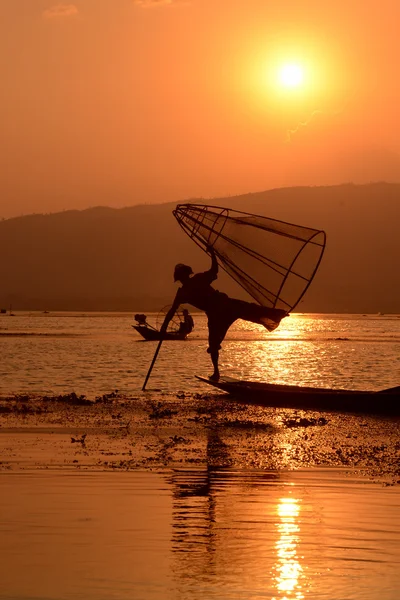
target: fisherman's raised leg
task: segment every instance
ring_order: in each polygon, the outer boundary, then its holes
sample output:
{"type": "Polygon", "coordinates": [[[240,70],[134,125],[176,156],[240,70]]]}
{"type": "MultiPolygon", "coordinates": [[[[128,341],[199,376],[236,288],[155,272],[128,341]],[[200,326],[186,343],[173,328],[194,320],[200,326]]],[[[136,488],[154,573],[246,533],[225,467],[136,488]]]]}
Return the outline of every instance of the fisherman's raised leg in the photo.
{"type": "Polygon", "coordinates": [[[284,317],[288,316],[288,314],[285,310],[269,307],[262,306],[258,304],[240,300],[232,300],[233,304],[239,318],[248,321],[260,324],[267,328],[270,331],[276,329],[284,317]]]}

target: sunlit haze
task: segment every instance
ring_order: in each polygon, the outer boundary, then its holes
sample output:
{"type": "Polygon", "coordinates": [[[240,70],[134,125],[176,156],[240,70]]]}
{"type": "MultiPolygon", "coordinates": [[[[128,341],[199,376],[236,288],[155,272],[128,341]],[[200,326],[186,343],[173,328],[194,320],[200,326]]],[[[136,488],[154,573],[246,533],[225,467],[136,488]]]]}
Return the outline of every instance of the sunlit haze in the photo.
{"type": "Polygon", "coordinates": [[[359,0],[328,3],[306,0],[302,2],[275,2],[268,0],[83,0],[2,0],[0,4],[0,39],[2,92],[0,100],[1,132],[0,217],[103,205],[119,207],[143,203],[157,203],[201,197],[211,198],[297,185],[318,185],[399,180],[400,167],[398,66],[400,5],[390,0],[367,4],[359,0]]]}

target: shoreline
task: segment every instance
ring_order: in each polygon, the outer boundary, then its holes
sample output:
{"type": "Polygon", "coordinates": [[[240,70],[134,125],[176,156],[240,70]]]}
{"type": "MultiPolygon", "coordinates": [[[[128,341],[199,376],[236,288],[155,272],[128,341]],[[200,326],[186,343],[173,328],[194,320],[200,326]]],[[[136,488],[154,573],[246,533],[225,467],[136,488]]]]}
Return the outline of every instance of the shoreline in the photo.
{"type": "Polygon", "coordinates": [[[0,398],[0,472],[7,472],[49,469],[103,471],[199,467],[245,470],[286,471],[317,467],[344,468],[385,485],[400,485],[400,434],[397,418],[351,415],[327,412],[265,408],[240,404],[219,393],[164,393],[155,391],[132,397],[124,397],[114,393],[98,398],[93,402],[73,393],[57,397],[22,395],[0,398]]]}

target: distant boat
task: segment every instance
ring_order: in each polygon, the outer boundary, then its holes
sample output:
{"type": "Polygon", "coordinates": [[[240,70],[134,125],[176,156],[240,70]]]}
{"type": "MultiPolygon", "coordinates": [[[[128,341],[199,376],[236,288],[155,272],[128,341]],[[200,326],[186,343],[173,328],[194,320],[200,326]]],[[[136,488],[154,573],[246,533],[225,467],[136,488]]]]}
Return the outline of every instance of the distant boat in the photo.
{"type": "Polygon", "coordinates": [[[167,332],[162,336],[161,332],[148,326],[138,325],[131,325],[146,341],[158,341],[162,339],[166,341],[179,340],[184,340],[188,337],[186,333],[180,333],[179,331],[173,332],[167,332]]]}
{"type": "MultiPolygon", "coordinates": [[[[186,340],[193,327],[193,320],[192,322],[192,326],[188,328],[183,320],[182,322],[178,313],[177,320],[173,325],[177,326],[179,322],[179,326],[175,329],[172,328],[163,334],[161,334],[161,331],[148,323],[146,315],[142,314],[136,314],[135,317],[137,324],[131,326],[147,341],[160,341],[161,339],[165,341],[180,340],[186,340]]],[[[161,324],[164,321],[165,315],[169,307],[165,307],[160,311],[158,319],[161,324]]]]}

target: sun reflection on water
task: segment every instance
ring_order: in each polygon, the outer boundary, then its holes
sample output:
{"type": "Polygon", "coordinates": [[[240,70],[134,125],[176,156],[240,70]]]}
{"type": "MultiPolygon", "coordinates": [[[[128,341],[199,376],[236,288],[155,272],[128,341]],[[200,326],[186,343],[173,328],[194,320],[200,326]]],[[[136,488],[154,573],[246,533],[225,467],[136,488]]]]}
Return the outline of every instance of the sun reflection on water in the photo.
{"type": "Polygon", "coordinates": [[[255,331],[255,325],[240,322],[236,331],[237,336],[242,335],[243,339],[239,337],[229,347],[229,357],[232,364],[223,364],[224,368],[229,371],[229,367],[234,364],[241,364],[241,372],[235,372],[234,376],[239,378],[281,384],[307,385],[317,387],[340,387],[325,381],[323,373],[326,363],[332,364],[333,358],[338,363],[337,370],[341,372],[345,358],[340,356],[340,352],[337,347],[338,342],[331,341],[329,347],[322,346],[309,336],[308,325],[304,318],[294,318],[283,325],[272,335],[260,330],[260,339],[254,339],[255,331]],[[252,332],[253,340],[251,345],[245,335],[252,332]]]}
{"type": "Polygon", "coordinates": [[[279,519],[276,524],[279,536],[275,545],[277,558],[274,568],[274,575],[273,579],[278,593],[272,600],[290,600],[294,598],[298,600],[304,598],[304,594],[302,593],[300,580],[302,576],[303,569],[299,561],[297,550],[299,539],[300,528],[298,524],[298,520],[300,511],[300,505],[297,499],[284,497],[280,499],[277,508],[277,515],[279,519]]]}

